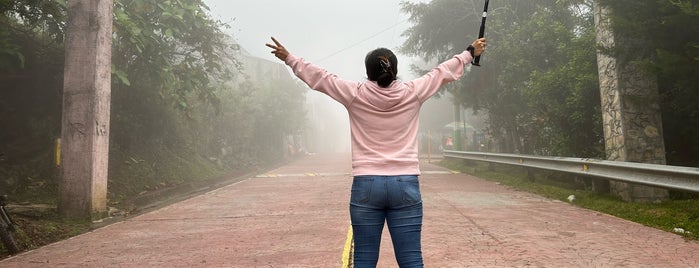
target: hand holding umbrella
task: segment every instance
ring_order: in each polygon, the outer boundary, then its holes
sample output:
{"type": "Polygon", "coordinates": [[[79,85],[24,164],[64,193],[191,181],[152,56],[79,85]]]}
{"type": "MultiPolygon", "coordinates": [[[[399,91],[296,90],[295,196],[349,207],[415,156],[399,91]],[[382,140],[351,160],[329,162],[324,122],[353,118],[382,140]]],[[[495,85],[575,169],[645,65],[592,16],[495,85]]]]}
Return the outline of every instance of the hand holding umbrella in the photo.
{"type": "MultiPolygon", "coordinates": [[[[479,40],[483,38],[484,37],[487,15],[489,0],[485,0],[484,11],[483,10],[482,21],[480,27],[479,35],[478,38],[479,40]]],[[[474,63],[471,63],[475,66],[480,66],[480,58],[481,58],[480,54],[475,57],[474,63]]],[[[485,43],[483,43],[483,49],[485,49],[485,43]]]]}

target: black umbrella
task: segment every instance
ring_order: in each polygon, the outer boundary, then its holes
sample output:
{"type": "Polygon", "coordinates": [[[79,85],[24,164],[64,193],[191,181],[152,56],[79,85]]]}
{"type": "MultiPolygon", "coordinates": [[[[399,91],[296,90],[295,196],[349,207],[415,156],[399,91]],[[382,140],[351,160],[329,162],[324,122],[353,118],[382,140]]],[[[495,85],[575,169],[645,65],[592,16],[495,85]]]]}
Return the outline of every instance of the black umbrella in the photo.
{"type": "MultiPolygon", "coordinates": [[[[484,37],[487,15],[489,0],[485,0],[484,9],[482,17],[482,21],[480,27],[478,38],[482,38],[484,37]]],[[[479,66],[481,65],[479,64],[481,56],[480,55],[476,57],[472,65],[479,66]]]]}

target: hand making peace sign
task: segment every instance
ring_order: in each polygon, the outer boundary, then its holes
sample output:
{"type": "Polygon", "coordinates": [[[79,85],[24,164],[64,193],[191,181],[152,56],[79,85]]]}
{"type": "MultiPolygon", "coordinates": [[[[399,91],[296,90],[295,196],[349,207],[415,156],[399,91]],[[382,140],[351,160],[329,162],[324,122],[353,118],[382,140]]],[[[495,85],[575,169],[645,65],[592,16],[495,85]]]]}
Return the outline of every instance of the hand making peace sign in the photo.
{"type": "Polygon", "coordinates": [[[271,39],[273,40],[274,44],[275,45],[267,43],[266,46],[273,49],[271,53],[275,55],[278,58],[284,62],[289,54],[289,53],[283,45],[273,37],[271,39]]]}

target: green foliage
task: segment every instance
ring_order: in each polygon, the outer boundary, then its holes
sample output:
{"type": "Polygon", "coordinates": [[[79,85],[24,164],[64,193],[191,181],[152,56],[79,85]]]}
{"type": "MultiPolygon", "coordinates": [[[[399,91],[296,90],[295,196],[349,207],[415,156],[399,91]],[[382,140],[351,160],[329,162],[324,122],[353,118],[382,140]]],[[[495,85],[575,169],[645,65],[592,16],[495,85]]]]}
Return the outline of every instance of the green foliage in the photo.
{"type": "MultiPolygon", "coordinates": [[[[45,245],[57,242],[79,234],[87,232],[93,229],[91,222],[87,221],[69,220],[62,219],[54,208],[38,208],[33,210],[19,211],[15,209],[10,210],[11,215],[18,227],[13,236],[17,244],[21,251],[27,251],[35,249],[45,245]]],[[[7,252],[0,242],[0,257],[7,257],[7,252]]]]}
{"type": "Polygon", "coordinates": [[[62,1],[0,1],[0,125],[4,128],[0,133],[0,193],[14,196],[19,193],[38,202],[45,202],[54,199],[46,193],[54,193],[58,183],[55,179],[57,172],[53,164],[53,153],[54,139],[60,131],[60,111],[61,107],[60,90],[62,86],[63,56],[62,47],[63,33],[60,27],[65,17],[61,11],[62,1]]]}
{"type": "MultiPolygon", "coordinates": [[[[204,179],[234,170],[247,170],[279,160],[284,154],[283,137],[297,133],[303,124],[303,89],[290,79],[257,75],[258,79],[249,78],[239,60],[245,55],[234,49],[233,38],[222,33],[227,26],[210,18],[206,5],[200,0],[114,0],[112,66],[112,88],[109,179],[109,197],[112,205],[139,194],[204,179]]],[[[0,124],[7,130],[0,133],[0,190],[19,201],[54,203],[58,190],[58,172],[53,163],[54,140],[60,136],[65,21],[66,1],[14,0],[0,0],[0,85],[0,124]]]]}
{"type": "Polygon", "coordinates": [[[474,1],[446,0],[436,0],[429,3],[415,3],[405,2],[401,3],[402,10],[410,15],[409,21],[414,24],[402,35],[407,38],[401,48],[402,51],[411,55],[420,56],[426,61],[435,60],[445,60],[456,54],[460,53],[464,48],[464,44],[469,44],[474,40],[463,32],[472,32],[477,33],[478,29],[478,24],[473,23],[477,15],[478,19],[482,13],[482,8],[474,1]]]}
{"type": "Polygon", "coordinates": [[[4,26],[0,28],[0,69],[5,71],[24,67],[27,60],[26,53],[35,53],[31,51],[23,51],[28,42],[36,42],[30,39],[38,38],[36,41],[43,43],[61,43],[64,35],[63,29],[65,18],[64,8],[67,1],[63,0],[51,1],[27,0],[4,0],[0,2],[0,24],[4,26]]]}
{"type": "Polygon", "coordinates": [[[595,58],[594,30],[591,25],[587,25],[584,32],[572,32],[570,27],[551,27],[556,29],[547,35],[552,36],[557,36],[566,42],[557,42],[558,47],[553,48],[558,54],[548,60],[553,66],[531,73],[529,83],[522,90],[522,94],[526,101],[529,113],[524,130],[528,132],[528,142],[534,144],[532,149],[536,154],[549,155],[594,157],[600,157],[604,155],[598,143],[595,147],[595,142],[601,140],[603,136],[602,130],[598,127],[601,121],[599,87],[599,83],[596,75],[597,69],[595,58]]]}
{"type": "Polygon", "coordinates": [[[236,60],[227,54],[229,50],[228,40],[221,30],[224,25],[211,19],[207,13],[208,7],[200,0],[179,1],[139,0],[124,0],[115,2],[114,13],[114,35],[113,53],[114,75],[127,87],[131,85],[152,91],[161,98],[173,104],[179,110],[190,113],[192,105],[190,96],[195,96],[200,100],[215,104],[219,101],[210,85],[213,80],[231,75],[231,71],[222,59],[236,60]]]}
{"type": "MultiPolygon", "coordinates": [[[[490,44],[480,67],[472,67],[466,77],[450,87],[456,101],[465,107],[477,110],[486,110],[489,118],[489,134],[499,145],[498,151],[554,155],[589,157],[602,157],[603,152],[599,94],[597,76],[594,31],[591,8],[585,1],[548,1],[500,1],[491,3],[486,36],[490,44]]],[[[414,25],[404,33],[408,38],[402,47],[403,52],[421,56],[427,60],[443,60],[454,54],[459,53],[475,39],[481,17],[482,3],[478,1],[433,0],[429,3],[403,4],[403,9],[410,14],[414,25]]]]}

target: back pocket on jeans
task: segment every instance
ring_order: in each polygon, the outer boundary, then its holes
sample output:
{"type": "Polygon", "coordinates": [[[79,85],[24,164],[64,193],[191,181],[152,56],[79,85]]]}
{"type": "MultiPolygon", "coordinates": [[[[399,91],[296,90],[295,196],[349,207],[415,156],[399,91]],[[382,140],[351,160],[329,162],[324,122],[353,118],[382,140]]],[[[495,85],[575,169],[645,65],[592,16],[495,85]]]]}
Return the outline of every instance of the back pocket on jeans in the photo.
{"type": "Polygon", "coordinates": [[[416,204],[421,202],[421,196],[419,186],[419,181],[417,176],[400,176],[398,180],[403,193],[403,200],[405,203],[405,205],[411,205],[416,204]]]}
{"type": "Polygon", "coordinates": [[[373,178],[361,176],[354,177],[351,192],[351,203],[366,203],[369,201],[373,182],[373,178]]]}

